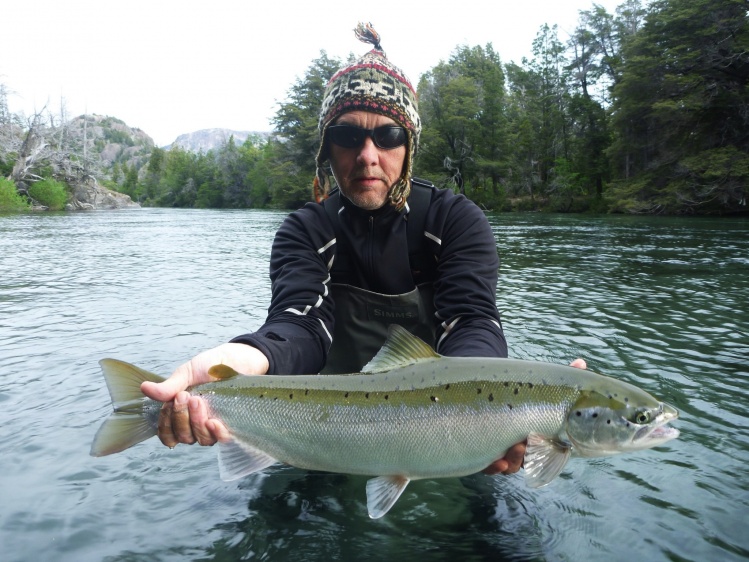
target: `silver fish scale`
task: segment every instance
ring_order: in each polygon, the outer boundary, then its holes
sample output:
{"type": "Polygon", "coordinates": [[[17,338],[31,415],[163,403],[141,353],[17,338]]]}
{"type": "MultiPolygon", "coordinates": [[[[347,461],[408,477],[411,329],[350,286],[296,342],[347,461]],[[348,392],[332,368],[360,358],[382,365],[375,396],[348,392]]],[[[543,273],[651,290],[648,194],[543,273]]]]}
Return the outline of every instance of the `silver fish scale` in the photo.
{"type": "MultiPolygon", "coordinates": [[[[480,471],[497,459],[512,445],[522,441],[532,432],[553,436],[563,432],[564,421],[578,394],[577,389],[556,385],[526,385],[474,380],[455,384],[441,382],[439,386],[408,390],[357,391],[257,387],[254,394],[246,392],[231,397],[220,392],[204,394],[210,409],[223,420],[237,440],[288,464],[305,469],[371,475],[402,475],[411,479],[465,475],[480,471]]],[[[354,377],[347,377],[348,386],[358,388],[354,377]]],[[[398,374],[391,373],[391,380],[398,381],[398,374]]],[[[409,378],[422,375],[409,372],[409,378]]]]}

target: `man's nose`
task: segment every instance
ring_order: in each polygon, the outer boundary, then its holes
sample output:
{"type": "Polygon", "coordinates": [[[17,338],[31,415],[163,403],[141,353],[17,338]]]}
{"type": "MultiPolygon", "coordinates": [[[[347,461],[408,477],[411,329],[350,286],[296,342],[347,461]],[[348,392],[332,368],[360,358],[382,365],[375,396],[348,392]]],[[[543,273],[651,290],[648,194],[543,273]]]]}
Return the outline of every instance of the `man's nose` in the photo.
{"type": "Polygon", "coordinates": [[[374,143],[373,138],[367,137],[357,153],[357,161],[363,164],[368,164],[377,163],[379,154],[379,149],[374,143]]]}

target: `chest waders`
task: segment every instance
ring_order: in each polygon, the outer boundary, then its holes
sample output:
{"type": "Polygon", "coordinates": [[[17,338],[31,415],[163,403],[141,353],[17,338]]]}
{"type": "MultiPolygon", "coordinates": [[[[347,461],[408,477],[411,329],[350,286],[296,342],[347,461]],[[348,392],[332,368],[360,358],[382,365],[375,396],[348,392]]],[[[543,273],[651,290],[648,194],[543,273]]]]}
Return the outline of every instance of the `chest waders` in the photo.
{"type": "MultiPolygon", "coordinates": [[[[335,304],[335,324],[332,343],[325,367],[321,372],[327,374],[357,372],[372,359],[385,341],[389,324],[399,324],[431,345],[434,341],[438,324],[433,299],[434,293],[432,280],[420,283],[411,291],[396,295],[381,294],[347,284],[336,283],[336,264],[340,263],[339,256],[350,248],[342,237],[338,219],[338,211],[341,205],[339,192],[335,191],[325,203],[325,209],[335,229],[337,240],[336,258],[331,271],[332,283],[330,288],[335,304]]],[[[410,267],[412,272],[433,271],[434,267],[423,251],[424,225],[433,186],[415,179],[412,185],[407,223],[407,233],[410,267]]]]}

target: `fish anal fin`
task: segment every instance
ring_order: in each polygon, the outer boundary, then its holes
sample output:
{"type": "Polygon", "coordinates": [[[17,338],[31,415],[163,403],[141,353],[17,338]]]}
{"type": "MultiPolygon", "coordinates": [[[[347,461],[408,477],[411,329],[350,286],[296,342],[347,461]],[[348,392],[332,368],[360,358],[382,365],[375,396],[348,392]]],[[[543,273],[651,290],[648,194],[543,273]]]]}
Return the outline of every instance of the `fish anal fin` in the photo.
{"type": "Polygon", "coordinates": [[[570,457],[571,453],[571,446],[558,440],[549,438],[532,432],[528,437],[524,462],[524,469],[526,482],[530,488],[537,488],[547,485],[560,474],[570,457]]]}
{"type": "Polygon", "coordinates": [[[408,478],[401,476],[380,476],[367,481],[366,487],[367,497],[367,505],[369,517],[373,519],[381,518],[388,512],[398,499],[405,489],[409,482],[408,478]]]}
{"type": "Polygon", "coordinates": [[[220,442],[218,455],[220,476],[223,481],[232,481],[261,470],[276,463],[277,459],[251,446],[236,439],[225,442],[220,442]]]}
{"type": "Polygon", "coordinates": [[[435,359],[441,357],[430,346],[401,326],[394,324],[389,326],[387,339],[373,359],[363,367],[362,372],[382,372],[409,365],[422,360],[435,359]]]}

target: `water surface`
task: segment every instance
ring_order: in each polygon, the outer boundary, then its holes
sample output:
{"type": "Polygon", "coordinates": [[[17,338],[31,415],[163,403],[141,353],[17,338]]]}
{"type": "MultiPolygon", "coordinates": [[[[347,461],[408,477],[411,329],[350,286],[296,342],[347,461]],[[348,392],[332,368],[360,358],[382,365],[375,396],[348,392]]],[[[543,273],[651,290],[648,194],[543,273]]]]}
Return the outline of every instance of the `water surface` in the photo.
{"type": "Polygon", "coordinates": [[[655,450],[602,459],[573,459],[560,478],[541,490],[526,489],[521,475],[416,481],[383,520],[367,518],[363,478],[276,467],[231,484],[219,481],[214,449],[193,447],[163,448],[155,439],[115,456],[97,459],[87,455],[93,435],[111,409],[97,362],[101,357],[116,357],[165,375],[190,356],[262,324],[270,296],[267,266],[273,233],[285,216],[282,212],[148,209],[135,211],[0,216],[0,499],[0,539],[4,560],[409,560],[575,560],[736,560],[749,558],[749,536],[745,531],[749,502],[749,222],[739,219],[694,219],[566,216],[515,214],[490,216],[502,262],[497,300],[513,357],[564,363],[582,356],[594,370],[632,382],[680,408],[681,438],[655,450]]]}

